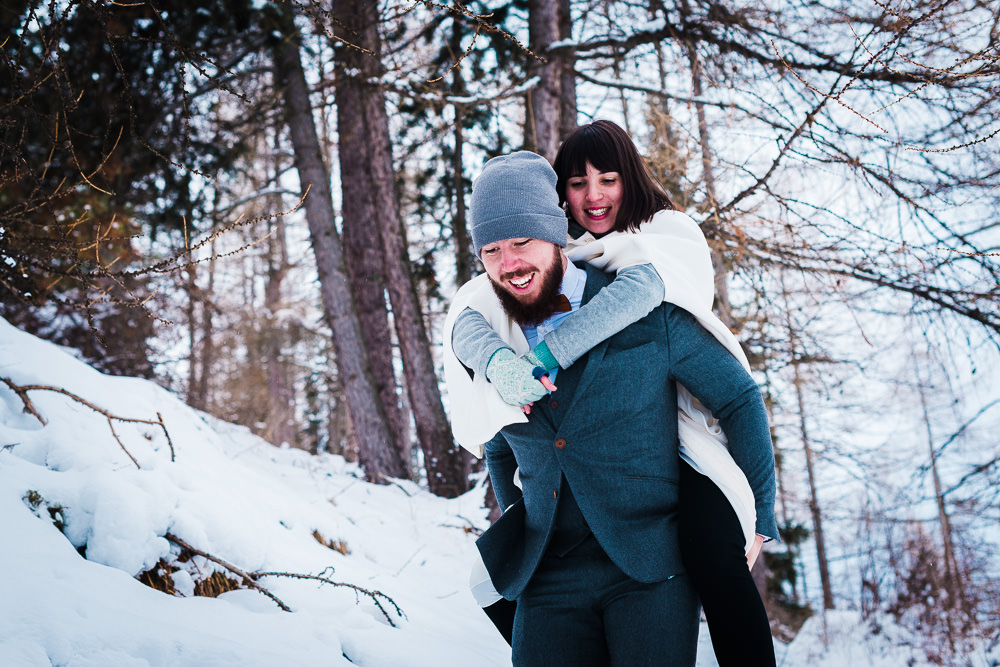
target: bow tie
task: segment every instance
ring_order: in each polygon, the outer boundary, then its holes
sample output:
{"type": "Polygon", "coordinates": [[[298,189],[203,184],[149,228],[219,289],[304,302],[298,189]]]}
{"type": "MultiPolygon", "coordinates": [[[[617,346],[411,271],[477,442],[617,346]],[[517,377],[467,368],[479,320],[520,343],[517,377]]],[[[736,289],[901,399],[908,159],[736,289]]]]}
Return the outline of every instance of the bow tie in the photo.
{"type": "Polygon", "coordinates": [[[556,312],[569,312],[573,309],[567,297],[563,294],[559,294],[557,299],[556,312]]]}

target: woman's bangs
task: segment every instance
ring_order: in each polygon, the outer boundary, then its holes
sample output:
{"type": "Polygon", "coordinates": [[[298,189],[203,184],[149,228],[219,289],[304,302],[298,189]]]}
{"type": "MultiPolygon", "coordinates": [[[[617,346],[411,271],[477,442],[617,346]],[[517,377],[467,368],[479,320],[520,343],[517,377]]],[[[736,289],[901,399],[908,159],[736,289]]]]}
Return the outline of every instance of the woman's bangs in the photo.
{"type": "Polygon", "coordinates": [[[621,171],[617,163],[617,149],[610,137],[595,128],[591,127],[578,134],[574,141],[563,147],[564,153],[564,164],[569,167],[568,177],[586,176],[586,166],[588,162],[600,172],[616,172],[621,171]]]}

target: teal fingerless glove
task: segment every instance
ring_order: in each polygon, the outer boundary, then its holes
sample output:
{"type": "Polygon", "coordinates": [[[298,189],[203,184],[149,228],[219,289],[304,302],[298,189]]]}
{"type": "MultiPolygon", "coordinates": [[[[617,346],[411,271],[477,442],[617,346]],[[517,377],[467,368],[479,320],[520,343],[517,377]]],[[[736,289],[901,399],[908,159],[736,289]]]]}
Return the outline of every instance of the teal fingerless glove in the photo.
{"type": "Polygon", "coordinates": [[[534,365],[549,371],[559,368],[559,363],[550,351],[548,346],[543,339],[530,352],[525,355],[525,359],[534,365]]]}
{"type": "Polygon", "coordinates": [[[511,349],[506,347],[498,350],[491,356],[485,371],[486,376],[504,401],[510,405],[521,406],[529,404],[546,396],[548,392],[539,381],[534,378],[532,373],[535,366],[531,363],[522,358],[517,357],[511,349]]]}

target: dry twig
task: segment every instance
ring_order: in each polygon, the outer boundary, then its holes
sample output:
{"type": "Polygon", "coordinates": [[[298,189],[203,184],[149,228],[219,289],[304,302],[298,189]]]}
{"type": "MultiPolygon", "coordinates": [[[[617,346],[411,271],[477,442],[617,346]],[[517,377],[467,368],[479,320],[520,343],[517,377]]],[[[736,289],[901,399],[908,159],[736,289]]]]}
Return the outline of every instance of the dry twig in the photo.
{"type": "Polygon", "coordinates": [[[291,611],[291,609],[272,593],[257,583],[254,575],[250,574],[231,564],[221,559],[201,550],[197,549],[180,538],[168,532],[163,536],[169,541],[202,557],[223,567],[239,577],[242,583],[248,587],[258,591],[272,600],[284,611],[291,611]]]}
{"type": "Polygon", "coordinates": [[[389,597],[379,591],[372,591],[353,584],[332,581],[322,573],[318,575],[283,572],[255,572],[250,575],[256,578],[269,576],[318,581],[322,583],[337,587],[345,587],[368,596],[383,614],[390,626],[396,627],[396,624],[379,599],[383,599],[391,605],[398,617],[404,619],[405,615],[396,603],[389,597]]]}
{"type": "Polygon", "coordinates": [[[170,460],[175,461],[175,451],[168,431],[163,420],[161,413],[157,412],[157,420],[130,418],[115,415],[79,396],[63,388],[45,385],[18,385],[8,378],[0,376],[0,381],[6,384],[21,399],[24,406],[24,412],[31,414],[43,425],[47,424],[46,420],[34,407],[28,396],[28,391],[51,391],[65,395],[104,416],[107,420],[112,434],[119,445],[139,470],[141,467],[137,460],[125,446],[114,429],[114,421],[160,426],[165,436],[171,453],[170,460]]]}
{"type": "Polygon", "coordinates": [[[196,548],[180,538],[168,532],[163,536],[169,541],[189,551],[221,566],[238,577],[244,585],[257,591],[271,599],[284,611],[292,611],[289,607],[272,593],[257,582],[258,579],[265,577],[282,577],[305,580],[311,580],[336,587],[345,587],[354,590],[356,594],[363,594],[369,597],[383,614],[390,626],[397,627],[393,618],[383,604],[383,600],[391,606],[398,618],[406,617],[397,604],[389,597],[379,591],[372,591],[353,584],[337,582],[325,576],[326,570],[318,575],[288,572],[247,572],[228,562],[196,548]]]}

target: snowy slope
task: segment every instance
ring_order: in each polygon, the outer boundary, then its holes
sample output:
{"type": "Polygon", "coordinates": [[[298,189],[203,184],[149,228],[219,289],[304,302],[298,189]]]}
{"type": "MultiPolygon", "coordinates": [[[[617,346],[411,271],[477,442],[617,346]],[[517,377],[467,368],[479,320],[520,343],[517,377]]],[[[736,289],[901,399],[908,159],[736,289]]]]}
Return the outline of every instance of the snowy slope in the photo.
{"type": "MultiPolygon", "coordinates": [[[[272,447],[243,428],[219,422],[186,406],[175,396],[148,381],[102,375],[55,346],[18,331],[0,319],[0,375],[18,386],[39,385],[66,390],[94,407],[54,390],[36,389],[25,394],[40,418],[24,412],[25,402],[7,384],[0,385],[0,664],[4,667],[64,666],[68,667],[358,665],[369,667],[486,667],[509,664],[509,649],[474,603],[466,585],[476,531],[487,527],[481,487],[453,501],[437,498],[409,481],[377,486],[364,482],[357,467],[338,457],[272,447]],[[163,560],[175,561],[180,548],[164,538],[167,533],[246,572],[274,571],[318,575],[361,589],[282,577],[265,577],[259,582],[292,611],[286,612],[264,594],[244,588],[214,598],[193,596],[194,580],[220,568],[197,556],[172,575],[177,596],[154,590],[134,578],[163,560]],[[164,423],[140,424],[111,420],[97,409],[118,417],[164,423]],[[319,543],[314,532],[329,544],[344,544],[346,555],[319,543]],[[367,594],[377,592],[385,613],[367,594]]],[[[868,639],[855,614],[841,613],[826,620],[811,619],[791,646],[777,646],[780,664],[834,667],[921,665],[897,634],[868,639]]],[[[703,625],[698,667],[716,665],[703,625]]]]}
{"type": "MultiPolygon", "coordinates": [[[[356,467],[337,457],[276,449],[241,428],[223,424],[193,410],[152,382],[102,375],[53,346],[0,322],[0,375],[18,384],[59,387],[116,416],[154,421],[160,412],[165,426],[114,422],[66,395],[43,389],[26,394],[45,424],[23,410],[23,401],[4,384],[0,389],[0,665],[328,665],[347,664],[382,665],[506,665],[507,647],[476,607],[466,584],[475,535],[465,529],[485,527],[481,488],[453,501],[437,498],[406,482],[381,487],[363,482],[356,467]],[[330,579],[384,594],[394,629],[368,596],[347,588],[285,578],[266,578],[259,582],[294,611],[288,614],[261,593],[242,589],[214,598],[169,596],[132,578],[171,554],[168,533],[245,571],[276,571],[327,575],[330,579]],[[65,535],[49,519],[49,508],[62,507],[65,535]],[[330,542],[344,542],[347,556],[318,543],[314,531],[330,542]],[[36,516],[25,499],[29,494],[41,503],[36,516]],[[395,615],[393,601],[405,616],[395,615]]],[[[179,590],[192,591],[191,578],[182,572],[174,578],[179,590]]],[[[195,558],[203,572],[212,565],[195,558]]]]}

